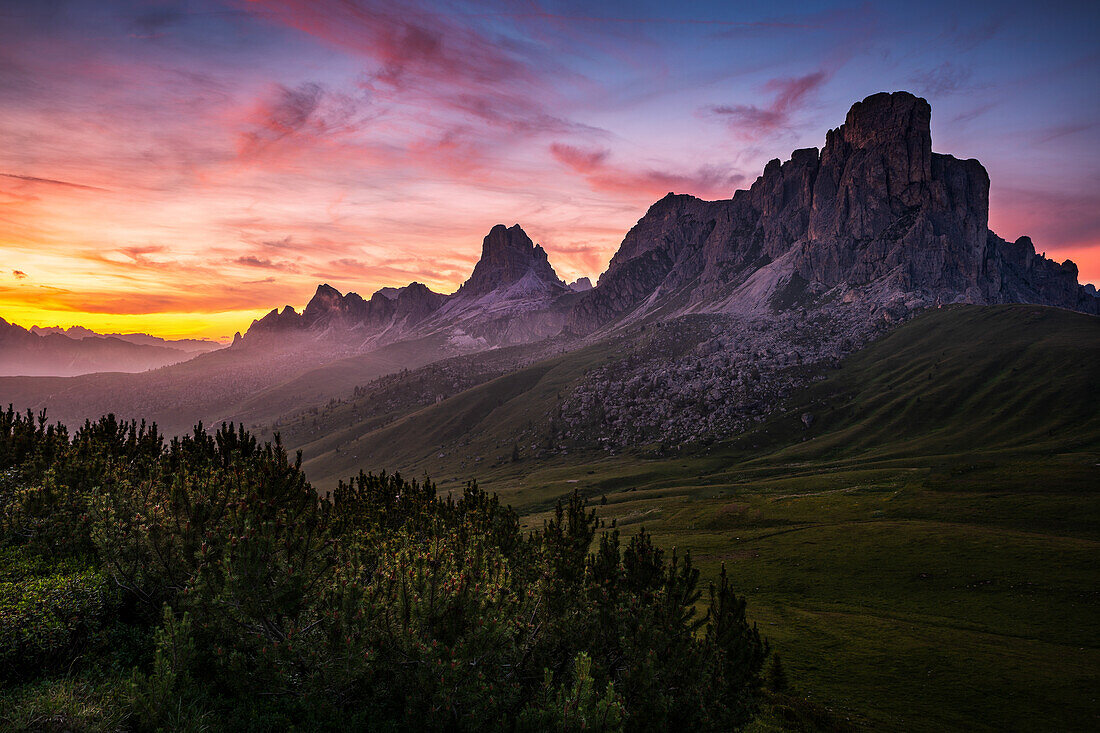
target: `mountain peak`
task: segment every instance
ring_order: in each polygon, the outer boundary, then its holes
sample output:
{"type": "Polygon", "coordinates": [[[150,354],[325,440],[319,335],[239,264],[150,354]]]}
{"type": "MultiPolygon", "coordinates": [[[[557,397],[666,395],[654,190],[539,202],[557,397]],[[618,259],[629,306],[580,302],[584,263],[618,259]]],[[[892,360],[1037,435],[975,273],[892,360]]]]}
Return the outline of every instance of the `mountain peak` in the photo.
{"type": "Polygon", "coordinates": [[[304,313],[309,314],[331,310],[339,306],[343,299],[343,295],[336,289],[326,283],[318,285],[314,295],[307,305],[305,309],[304,313]]]}
{"type": "Polygon", "coordinates": [[[899,91],[891,93],[885,92],[876,93],[853,105],[848,112],[843,128],[845,141],[856,150],[897,141],[915,141],[923,147],[931,148],[930,122],[932,109],[927,101],[908,92],[899,91]]]}
{"type": "Polygon", "coordinates": [[[302,320],[304,325],[311,326],[319,322],[329,323],[334,319],[344,319],[352,321],[359,321],[365,316],[368,309],[367,303],[356,293],[350,291],[344,296],[336,289],[326,283],[318,286],[315,294],[302,313],[302,320]]]}
{"type": "Polygon", "coordinates": [[[759,312],[785,300],[793,291],[804,304],[833,287],[848,288],[870,303],[904,302],[909,309],[951,302],[995,303],[1030,302],[1098,312],[1100,301],[1079,284],[1073,263],[1056,263],[1036,254],[1029,239],[1009,244],[988,230],[989,175],[979,162],[931,152],[930,103],[908,92],[882,92],[853,104],[843,124],[827,133],[824,147],[795,150],[787,162],[773,158],[748,190],[736,192],[732,199],[712,201],[669,195],[654,204],[625,237],[595,289],[574,303],[567,327],[580,334],[616,318],[637,318],[674,302],[688,304],[683,312],[759,312]],[[768,300],[782,291],[783,299],[768,300]]]}
{"type": "Polygon", "coordinates": [[[568,283],[567,287],[574,292],[584,292],[592,289],[593,287],[592,283],[589,277],[585,276],[578,279],[571,283],[568,283]]]}
{"type": "Polygon", "coordinates": [[[508,252],[528,253],[536,246],[519,224],[515,224],[511,227],[507,227],[503,224],[498,224],[493,226],[483,241],[481,260],[491,260],[506,257],[508,252]]]}
{"type": "Polygon", "coordinates": [[[457,293],[477,297],[518,282],[530,273],[539,281],[565,288],[549,263],[547,255],[540,245],[535,244],[518,224],[508,227],[502,224],[496,224],[483,239],[482,254],[469,279],[463,284],[457,293]]]}

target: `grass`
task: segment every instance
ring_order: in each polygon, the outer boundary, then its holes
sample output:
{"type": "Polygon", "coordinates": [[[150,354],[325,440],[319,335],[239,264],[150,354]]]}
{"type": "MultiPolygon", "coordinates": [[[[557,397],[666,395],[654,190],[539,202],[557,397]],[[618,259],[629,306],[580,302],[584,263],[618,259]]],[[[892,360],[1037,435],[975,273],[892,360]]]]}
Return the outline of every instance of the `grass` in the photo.
{"type": "Polygon", "coordinates": [[[121,676],[92,673],[81,676],[66,676],[47,679],[4,692],[0,699],[0,728],[11,733],[23,732],[94,733],[124,730],[127,723],[126,700],[122,699],[128,680],[121,676]]]}
{"type": "Polygon", "coordinates": [[[305,467],[315,485],[329,489],[337,479],[355,472],[361,466],[389,466],[413,475],[426,471],[437,477],[450,476],[457,482],[474,473],[481,475],[486,467],[508,459],[516,433],[529,423],[541,421],[556,404],[559,393],[582,377],[586,369],[609,358],[618,348],[617,341],[604,341],[589,347],[545,360],[477,386],[429,407],[390,417],[392,421],[381,427],[360,423],[346,424],[346,413],[354,409],[350,405],[332,416],[333,423],[348,426],[326,431],[319,439],[301,446],[306,456],[305,467]]]}
{"type": "MultiPolygon", "coordinates": [[[[734,441],[660,459],[589,452],[515,463],[505,460],[516,428],[551,408],[559,392],[613,352],[608,343],[559,356],[401,417],[381,430],[348,428],[341,434],[307,447],[307,471],[323,481],[362,467],[387,467],[438,478],[444,490],[474,476],[524,513],[527,527],[538,527],[558,498],[576,489],[592,497],[608,497],[599,513],[628,533],[645,526],[663,547],[690,550],[706,576],[713,577],[724,563],[749,602],[750,614],[780,652],[801,705],[828,710],[857,728],[884,730],[1092,730],[1100,727],[1100,500],[1100,319],[1055,309],[1029,306],[966,307],[931,310],[846,361],[839,370],[790,399],[766,424],[734,441]],[[815,416],[809,429],[800,420],[807,411],[815,416]]],[[[783,723],[773,712],[756,729],[777,731],[783,723]]]]}
{"type": "MultiPolygon", "coordinates": [[[[697,459],[689,459],[664,475],[650,464],[623,459],[580,466],[587,478],[574,485],[534,474],[507,495],[517,504],[538,497],[537,506],[570,487],[608,496],[600,514],[629,533],[644,526],[664,548],[690,551],[706,577],[713,577],[723,564],[750,601],[750,614],[780,652],[797,692],[875,730],[1089,730],[1098,724],[1096,692],[1100,678],[1100,628],[1096,569],[1100,551],[1095,492],[1099,454],[991,460],[968,476],[973,485],[956,492],[944,491],[940,470],[923,466],[920,457],[888,467],[800,467],[795,475],[746,472],[737,482],[713,481],[711,475],[691,476],[697,459]],[[1048,487],[1017,480],[1021,474],[1049,477],[1048,487]]],[[[529,528],[541,525],[545,509],[524,518],[529,528]]]]}

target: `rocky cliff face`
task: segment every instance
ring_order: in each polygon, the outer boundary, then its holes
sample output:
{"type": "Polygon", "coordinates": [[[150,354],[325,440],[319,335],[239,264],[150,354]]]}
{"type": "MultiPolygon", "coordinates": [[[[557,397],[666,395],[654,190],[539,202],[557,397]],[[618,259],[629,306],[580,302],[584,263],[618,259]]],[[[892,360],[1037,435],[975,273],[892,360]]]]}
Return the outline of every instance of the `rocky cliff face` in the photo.
{"type": "Polygon", "coordinates": [[[418,282],[401,288],[382,288],[367,301],[355,293],[342,294],[328,284],[322,284],[300,315],[290,306],[275,310],[256,322],[236,344],[248,346],[296,346],[303,339],[313,340],[327,338],[355,351],[390,342],[436,334],[446,337],[458,348],[486,347],[507,343],[521,343],[551,336],[561,331],[565,311],[555,305],[561,297],[574,292],[558,278],[541,246],[534,244],[520,226],[495,225],[484,239],[481,256],[468,280],[452,295],[437,294],[418,282]]]}
{"type": "Polygon", "coordinates": [[[1098,313],[1099,298],[1093,285],[1078,285],[1078,267],[1068,259],[1059,264],[1037,253],[1030,237],[1021,237],[1011,244],[990,231],[985,253],[983,285],[990,302],[1005,303],[1017,302],[1055,305],[1093,314],[1098,313]]]}
{"type": "Polygon", "coordinates": [[[483,240],[482,253],[470,277],[454,295],[467,299],[479,298],[495,291],[502,291],[522,281],[531,291],[560,294],[566,290],[566,286],[556,275],[543,248],[533,242],[518,224],[508,228],[498,223],[483,240]]]}
{"type": "Polygon", "coordinates": [[[522,343],[543,339],[561,333],[566,311],[562,304],[573,291],[557,277],[542,246],[534,244],[518,224],[508,227],[498,224],[484,237],[481,256],[470,277],[425,324],[424,330],[447,335],[452,343],[470,348],[522,343]]]}
{"type": "Polygon", "coordinates": [[[294,345],[304,337],[314,339],[328,336],[344,342],[354,351],[388,333],[398,338],[408,335],[444,303],[447,296],[433,292],[424,285],[415,282],[401,288],[386,288],[375,293],[368,302],[352,291],[345,295],[327,284],[322,284],[300,315],[290,306],[285,306],[282,311],[274,309],[263,318],[253,322],[244,337],[235,340],[234,345],[250,346],[279,344],[294,345]]]}
{"type": "Polygon", "coordinates": [[[930,108],[926,101],[905,93],[875,95],[853,106],[844,125],[828,134],[813,189],[808,228],[799,242],[794,267],[804,279],[831,287],[843,282],[857,287],[883,277],[896,275],[898,288],[929,294],[935,300],[954,300],[960,295],[973,302],[981,302],[981,262],[987,234],[989,178],[980,163],[931,153],[930,108]]]}
{"type": "Polygon", "coordinates": [[[756,315],[840,299],[890,311],[892,319],[922,307],[951,302],[987,303],[1028,302],[1100,313],[1096,293],[1078,285],[1074,263],[1057,264],[1036,254],[1029,238],[1008,243],[988,230],[989,177],[980,163],[932,152],[929,103],[908,93],[878,93],[852,106],[843,125],[827,133],[824,147],[795,150],[788,161],[772,160],[748,190],[737,191],[730,200],[708,201],[672,193],[654,204],[628,233],[595,288],[562,283],[549,263],[546,252],[518,226],[495,225],[483,240],[481,256],[468,280],[452,296],[439,295],[418,284],[378,291],[369,301],[322,285],[301,315],[289,307],[272,312],[252,326],[244,342],[257,333],[355,333],[366,343],[442,333],[471,347],[533,341],[562,332],[583,333],[625,322],[698,313],[756,315]]]}
{"type": "Polygon", "coordinates": [[[988,175],[979,162],[932,153],[929,103],[906,92],[876,94],[854,105],[842,126],[827,133],[824,149],[796,150],[787,162],[771,161],[748,191],[737,191],[732,199],[712,202],[671,194],[655,204],[627,235],[597,287],[574,306],[567,324],[575,331],[586,332],[617,319],[702,311],[746,312],[774,306],[777,299],[795,302],[839,288],[882,303],[901,302],[911,308],[950,302],[992,303],[1030,302],[1100,313],[1100,301],[1077,283],[1073,263],[1057,264],[1035,255],[1028,239],[1008,244],[988,230],[988,175]]]}

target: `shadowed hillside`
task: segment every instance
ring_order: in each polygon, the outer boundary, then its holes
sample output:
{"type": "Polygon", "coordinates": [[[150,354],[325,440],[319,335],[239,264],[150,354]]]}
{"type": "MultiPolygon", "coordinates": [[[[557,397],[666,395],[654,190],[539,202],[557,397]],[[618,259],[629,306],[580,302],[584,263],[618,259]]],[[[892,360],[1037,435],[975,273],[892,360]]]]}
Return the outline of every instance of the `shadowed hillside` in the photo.
{"type": "MultiPolygon", "coordinates": [[[[1059,309],[1017,306],[955,306],[929,311],[851,357],[825,379],[788,398],[782,413],[722,448],[694,447],[693,452],[763,461],[814,460],[864,456],[930,455],[1025,446],[1034,451],[1096,445],[1100,434],[1100,404],[1094,388],[1100,373],[1100,319],[1059,309]]],[[[639,332],[543,361],[428,406],[397,411],[383,427],[347,423],[312,442],[301,442],[310,474],[320,483],[360,467],[387,466],[443,478],[471,473],[511,475],[527,469],[510,461],[516,435],[549,431],[560,399],[583,382],[586,374],[647,336],[639,332]]],[[[334,426],[349,419],[356,406],[345,405],[333,417],[334,426]]],[[[519,450],[524,459],[533,453],[525,443],[519,450]]],[[[575,445],[573,450],[587,453],[593,446],[575,445]]],[[[559,450],[552,460],[570,462],[559,450]]]]}
{"type": "MultiPolygon", "coordinates": [[[[795,689],[859,730],[1092,730],[1096,724],[1096,702],[1084,694],[1100,675],[1100,631],[1094,611],[1100,539],[1100,397],[1097,393],[1100,319],[1063,310],[1029,306],[958,306],[929,311],[842,362],[827,378],[791,396],[774,416],[734,441],[663,453],[658,445],[614,455],[598,450],[578,450],[537,460],[526,450],[513,462],[511,435],[622,345],[567,353],[416,410],[354,440],[349,427],[339,449],[311,455],[307,446],[308,469],[315,477],[356,465],[427,472],[447,488],[474,475],[519,510],[527,527],[539,527],[558,498],[576,489],[591,498],[606,497],[605,515],[627,534],[645,527],[665,549],[688,550],[712,578],[723,563],[752,599],[755,619],[780,652],[795,689]]],[[[773,711],[755,730],[783,730],[782,711],[773,711]]]]}
{"type": "Polygon", "coordinates": [[[751,439],[770,446],[809,437],[809,441],[778,451],[772,459],[860,456],[888,457],[1018,448],[1032,451],[1077,449],[1100,446],[1100,318],[1047,307],[1018,305],[990,307],[949,307],[928,312],[849,358],[838,372],[789,401],[787,416],[770,421],[763,436],[759,433],[751,439]],[[808,429],[800,418],[812,414],[808,429]]]}

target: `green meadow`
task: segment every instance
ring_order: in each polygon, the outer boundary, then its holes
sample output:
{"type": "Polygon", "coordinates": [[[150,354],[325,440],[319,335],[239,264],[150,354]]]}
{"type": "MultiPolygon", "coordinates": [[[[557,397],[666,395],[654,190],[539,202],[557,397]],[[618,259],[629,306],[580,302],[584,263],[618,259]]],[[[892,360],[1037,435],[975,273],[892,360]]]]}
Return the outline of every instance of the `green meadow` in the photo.
{"type": "MultiPolygon", "coordinates": [[[[574,490],[605,503],[599,514],[627,534],[643,527],[663,546],[690,552],[708,577],[715,577],[723,564],[749,600],[749,614],[780,654],[796,694],[826,713],[826,722],[786,721],[774,711],[755,725],[759,731],[804,726],[900,730],[1095,730],[1100,724],[1100,397],[1100,320],[1075,313],[1033,306],[965,307],[929,311],[849,359],[826,379],[793,396],[770,420],[736,440],[658,458],[652,449],[614,456],[584,451],[545,460],[505,460],[511,431],[549,407],[556,394],[607,354],[605,344],[557,357],[400,417],[386,427],[346,439],[339,463],[384,467],[439,479],[441,490],[472,477],[520,510],[529,529],[541,525],[556,499],[574,490]],[[472,455],[491,456],[475,467],[472,455]]],[[[324,475],[331,455],[311,458],[307,449],[307,470],[324,475]]]]}

